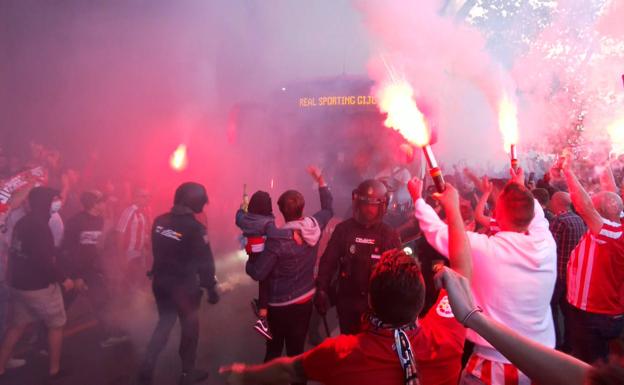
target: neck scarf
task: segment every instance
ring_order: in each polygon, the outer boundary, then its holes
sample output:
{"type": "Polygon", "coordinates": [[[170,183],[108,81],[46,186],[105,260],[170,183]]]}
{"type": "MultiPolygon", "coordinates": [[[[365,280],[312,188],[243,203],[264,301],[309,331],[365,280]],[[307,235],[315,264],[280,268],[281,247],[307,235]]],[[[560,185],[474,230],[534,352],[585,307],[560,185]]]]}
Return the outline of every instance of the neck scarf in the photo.
{"type": "Polygon", "coordinates": [[[399,327],[385,323],[384,323],[375,316],[371,314],[368,317],[369,322],[373,329],[379,329],[392,330],[394,339],[394,349],[396,352],[404,374],[404,381],[405,385],[420,385],[416,364],[409,339],[405,331],[415,330],[419,328],[417,322],[413,322],[399,327]]]}

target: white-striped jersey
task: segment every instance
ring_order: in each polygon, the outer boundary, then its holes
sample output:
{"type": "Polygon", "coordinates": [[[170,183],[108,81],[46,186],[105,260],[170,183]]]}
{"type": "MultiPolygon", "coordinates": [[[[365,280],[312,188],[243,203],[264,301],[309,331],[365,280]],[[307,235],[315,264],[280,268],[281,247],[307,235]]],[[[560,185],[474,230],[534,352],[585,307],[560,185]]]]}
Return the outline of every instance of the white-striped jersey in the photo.
{"type": "Polygon", "coordinates": [[[122,234],[123,240],[122,244],[123,250],[129,259],[135,258],[144,255],[144,250],[148,241],[149,224],[148,217],[144,210],[140,209],[137,205],[131,205],[123,211],[119,220],[116,230],[122,234]]]}
{"type": "Polygon", "coordinates": [[[624,229],[621,223],[613,222],[603,219],[603,225],[598,235],[594,235],[589,230],[571,253],[567,269],[567,299],[569,303],[577,308],[588,312],[613,315],[624,314],[624,229]]]}
{"type": "Polygon", "coordinates": [[[533,385],[532,381],[523,373],[521,372],[512,364],[489,360],[474,353],[470,358],[466,366],[465,371],[477,378],[485,385],[533,385]]]}

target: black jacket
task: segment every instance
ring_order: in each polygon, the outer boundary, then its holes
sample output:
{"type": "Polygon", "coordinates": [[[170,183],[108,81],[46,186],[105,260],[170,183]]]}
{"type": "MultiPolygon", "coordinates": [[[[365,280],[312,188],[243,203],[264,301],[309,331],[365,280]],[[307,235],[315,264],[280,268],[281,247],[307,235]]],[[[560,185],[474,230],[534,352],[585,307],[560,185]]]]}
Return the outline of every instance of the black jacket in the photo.
{"type": "Polygon", "coordinates": [[[327,291],[338,271],[338,297],[359,298],[367,302],[368,287],[370,275],[373,267],[379,260],[382,253],[388,250],[401,247],[401,243],[397,232],[387,224],[380,223],[368,228],[359,223],[352,218],[342,222],[336,226],[326,249],[320,260],[317,282],[317,289],[327,291]]]}
{"type": "Polygon", "coordinates": [[[65,232],[62,245],[64,263],[63,264],[72,277],[86,279],[100,272],[99,263],[99,252],[98,248],[101,241],[104,224],[104,219],[99,216],[94,216],[84,211],[77,214],[68,220],[65,226],[65,232]]]}
{"type": "Polygon", "coordinates": [[[253,279],[261,281],[268,278],[270,288],[269,303],[280,303],[289,302],[315,289],[314,272],[317,259],[319,244],[319,239],[309,239],[311,243],[306,240],[306,228],[314,234],[317,230],[320,239],[323,230],[333,215],[333,198],[328,186],[319,188],[319,195],[321,206],[321,210],[317,212],[311,217],[306,217],[304,221],[307,225],[300,228],[303,232],[304,244],[298,245],[293,239],[268,237],[264,252],[255,255],[251,255],[246,265],[246,271],[253,279]]]}
{"type": "Polygon", "coordinates": [[[152,271],[155,284],[165,286],[188,285],[192,286],[197,285],[197,278],[199,275],[199,285],[210,290],[216,285],[214,260],[210,245],[207,239],[205,226],[196,220],[191,210],[181,206],[174,206],[170,212],[158,217],[154,222],[152,230],[152,246],[154,259],[152,271]]]}
{"type": "Polygon", "coordinates": [[[50,211],[51,202],[58,192],[52,189],[39,187],[32,190],[29,196],[30,211],[16,223],[12,237],[8,263],[9,283],[11,287],[21,290],[36,290],[43,289],[55,282],[63,282],[66,277],[56,262],[56,251],[52,233],[49,227],[50,211]]]}

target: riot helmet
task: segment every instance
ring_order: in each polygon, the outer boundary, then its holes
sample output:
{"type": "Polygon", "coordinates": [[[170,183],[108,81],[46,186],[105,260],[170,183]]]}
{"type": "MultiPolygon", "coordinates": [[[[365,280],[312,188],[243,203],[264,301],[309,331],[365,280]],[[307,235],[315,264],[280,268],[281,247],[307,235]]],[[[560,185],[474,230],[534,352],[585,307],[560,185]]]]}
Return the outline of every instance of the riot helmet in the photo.
{"type": "Polygon", "coordinates": [[[370,179],[361,183],[352,193],[353,216],[356,221],[366,226],[370,226],[381,222],[387,210],[389,199],[388,189],[380,180],[370,179]]]}
{"type": "Polygon", "coordinates": [[[174,205],[184,206],[190,209],[195,213],[201,213],[203,209],[204,205],[208,203],[208,197],[204,186],[198,183],[192,182],[187,182],[180,185],[176,190],[174,200],[174,205]]]}

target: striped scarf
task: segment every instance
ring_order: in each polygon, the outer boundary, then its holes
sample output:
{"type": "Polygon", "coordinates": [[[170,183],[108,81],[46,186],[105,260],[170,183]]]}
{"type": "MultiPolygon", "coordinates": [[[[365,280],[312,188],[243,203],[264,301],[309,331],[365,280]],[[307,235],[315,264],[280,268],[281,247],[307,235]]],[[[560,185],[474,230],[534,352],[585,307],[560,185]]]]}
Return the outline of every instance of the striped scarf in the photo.
{"type": "Polygon", "coordinates": [[[392,330],[394,338],[394,349],[397,353],[399,361],[403,370],[405,385],[420,385],[417,369],[416,362],[414,358],[410,342],[406,332],[407,331],[415,330],[419,327],[416,321],[399,327],[384,323],[372,314],[369,314],[368,320],[373,329],[379,329],[392,330]]]}

